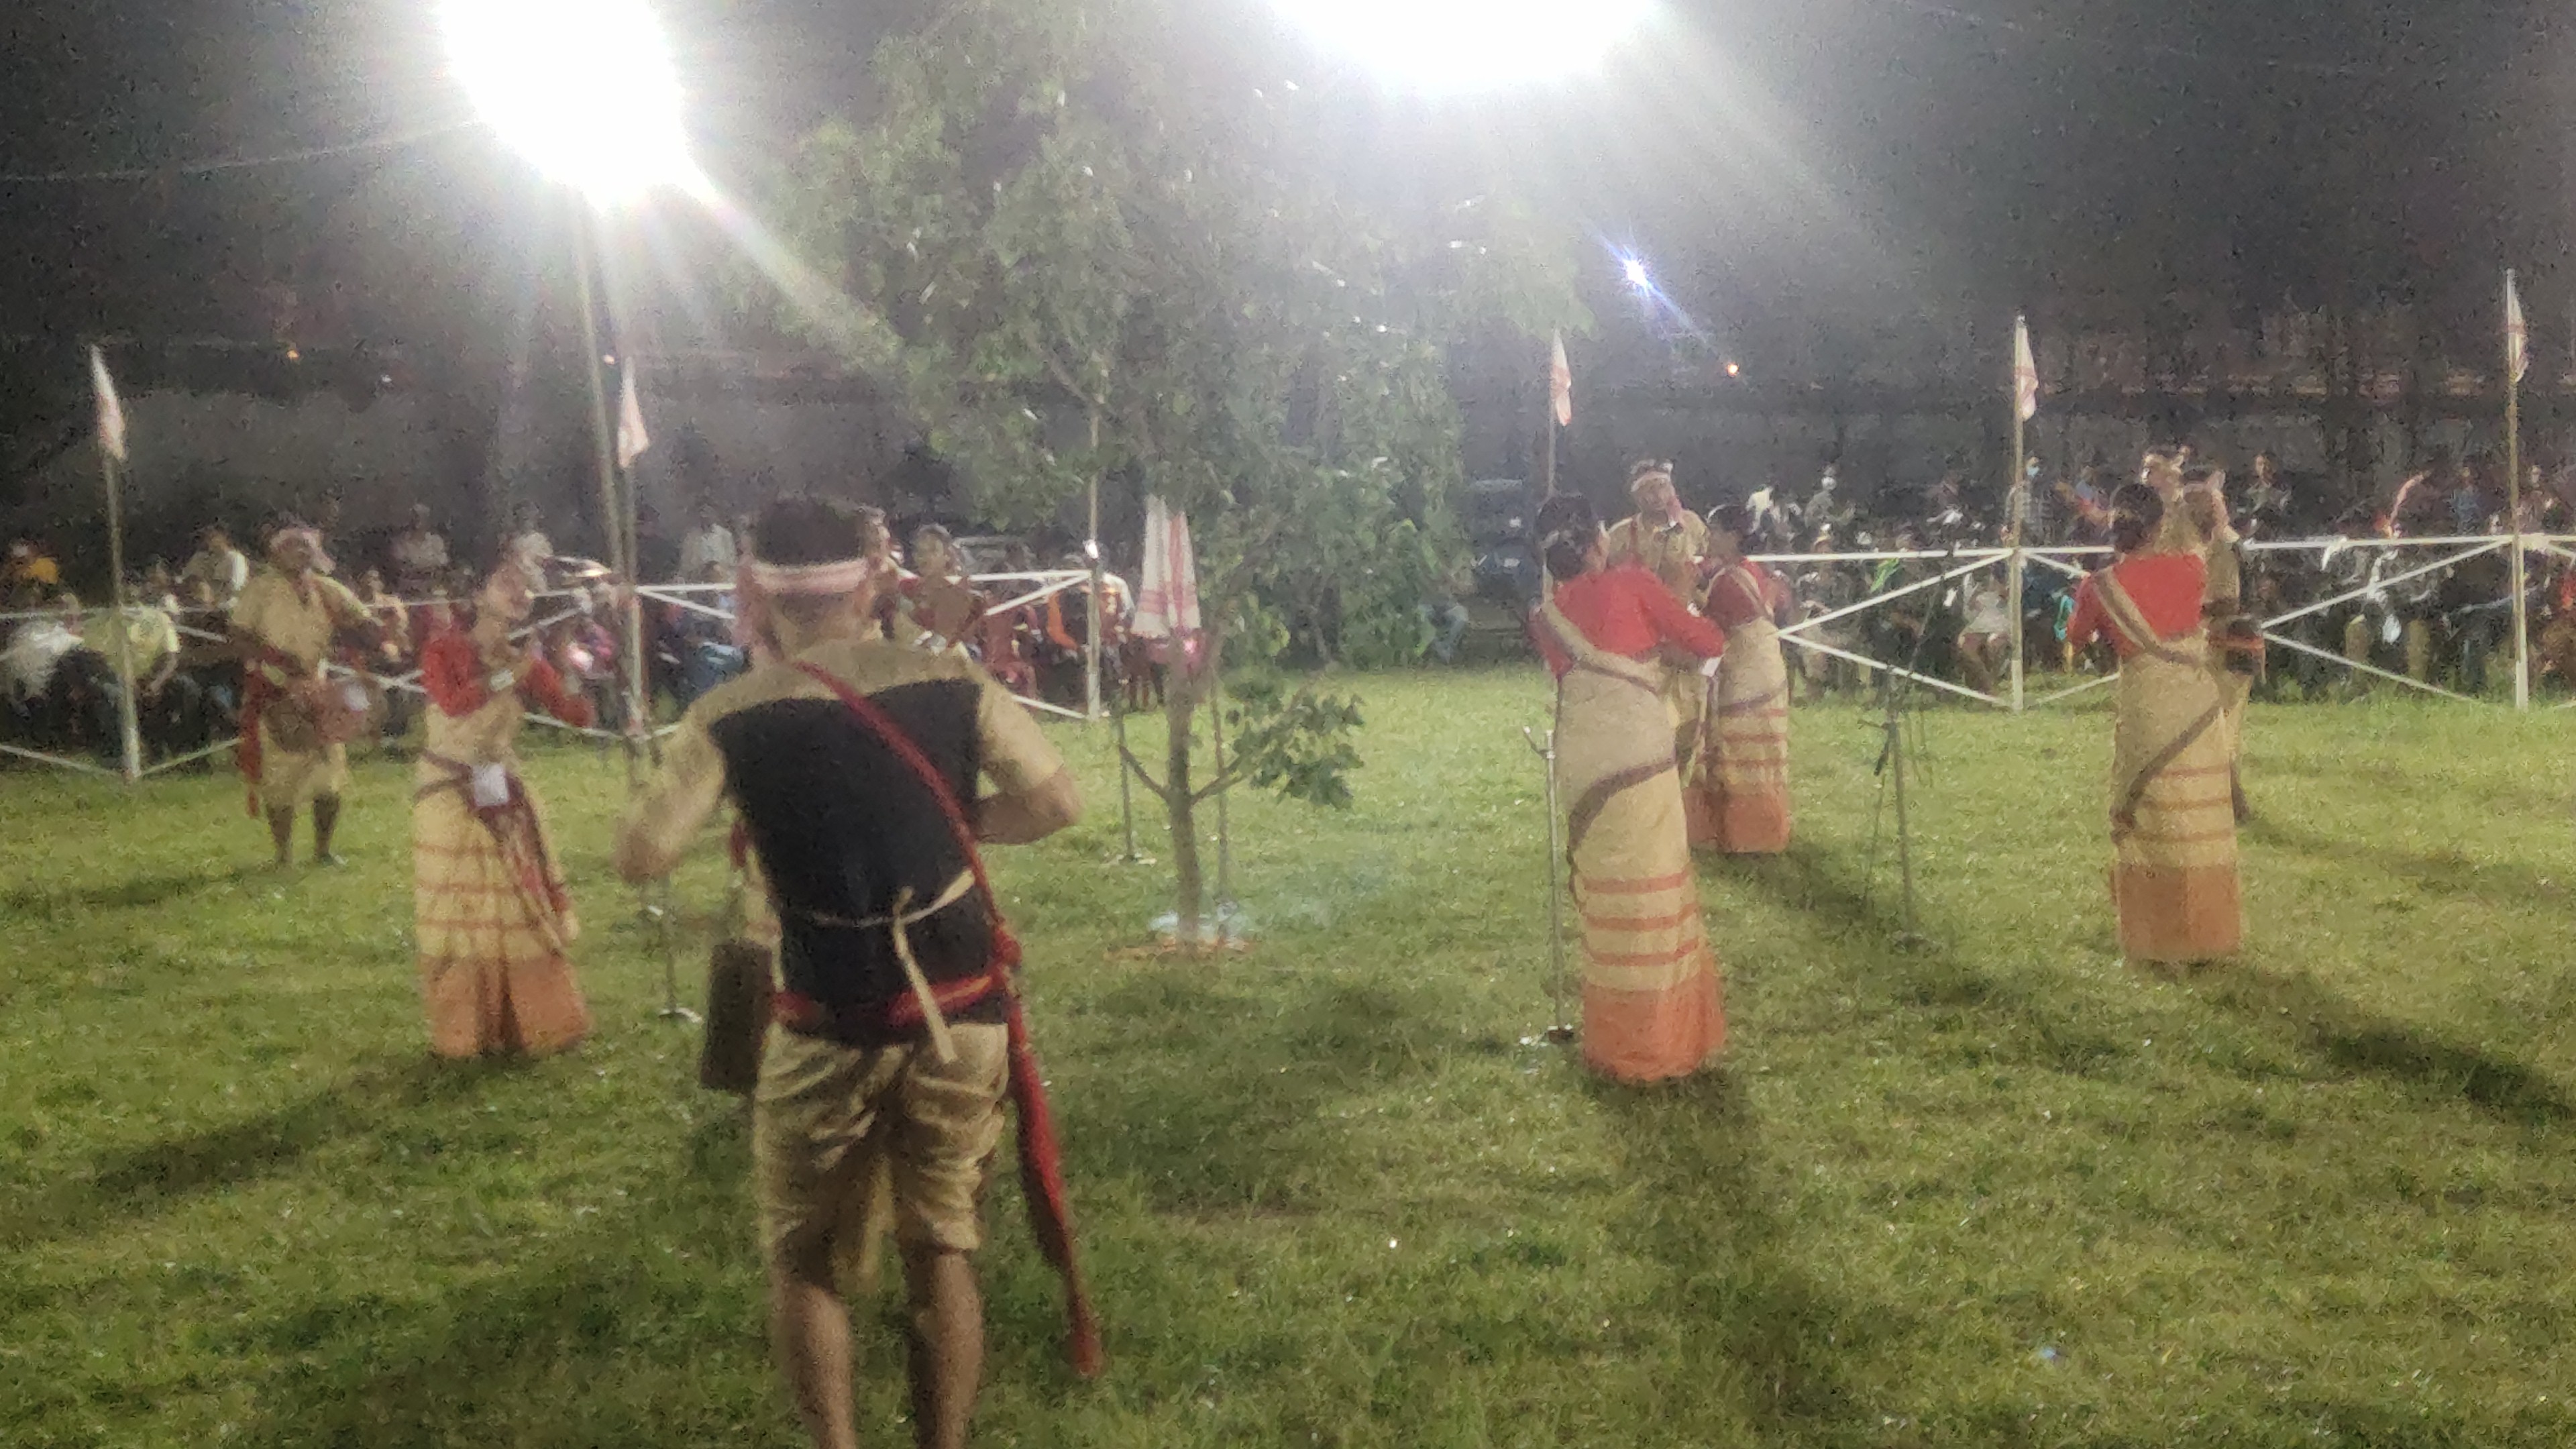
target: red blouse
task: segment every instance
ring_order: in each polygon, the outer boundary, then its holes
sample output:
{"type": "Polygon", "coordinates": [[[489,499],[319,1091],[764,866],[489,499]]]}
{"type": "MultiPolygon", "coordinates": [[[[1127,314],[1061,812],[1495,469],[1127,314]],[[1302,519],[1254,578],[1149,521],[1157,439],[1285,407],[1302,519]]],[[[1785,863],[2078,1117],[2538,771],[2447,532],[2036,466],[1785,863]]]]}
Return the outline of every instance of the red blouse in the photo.
{"type": "MultiPolygon", "coordinates": [[[[420,657],[421,683],[437,708],[453,718],[480,710],[492,698],[488,678],[493,671],[485,665],[474,639],[462,631],[442,634],[423,646],[420,657]]],[[[541,659],[526,661],[527,668],[519,686],[521,697],[553,716],[578,727],[590,727],[595,714],[588,699],[567,691],[557,670],[541,659]]]]}
{"type": "Polygon", "coordinates": [[[1737,566],[1722,568],[1709,587],[1701,609],[1704,615],[1724,630],[1735,630],[1754,622],[1774,620],[1786,598],[1786,590],[1777,577],[1757,561],[1746,559],[1737,566]],[[1759,597],[1749,597],[1743,583],[1748,574],[1759,597]]]}
{"type": "MultiPolygon", "coordinates": [[[[2163,640],[2172,640],[2190,632],[2200,621],[2206,577],[2205,563],[2197,554],[2165,553],[2131,557],[2112,565],[2112,572],[2149,627],[2163,640]]],[[[2092,576],[2080,583],[2067,635],[2068,642],[2079,649],[2108,633],[2119,656],[2124,659],[2136,652],[2133,643],[2112,626],[2092,576]]]]}
{"type": "MultiPolygon", "coordinates": [[[[1555,585],[1554,604],[1593,647],[1634,660],[1650,658],[1660,646],[1671,645],[1704,659],[1718,657],[1725,648],[1725,634],[1715,625],[1689,612],[1654,575],[1633,564],[1624,564],[1555,585]]],[[[1540,616],[1531,616],[1530,633],[1550,668],[1561,677],[1572,665],[1573,660],[1560,649],[1540,616]]]]}

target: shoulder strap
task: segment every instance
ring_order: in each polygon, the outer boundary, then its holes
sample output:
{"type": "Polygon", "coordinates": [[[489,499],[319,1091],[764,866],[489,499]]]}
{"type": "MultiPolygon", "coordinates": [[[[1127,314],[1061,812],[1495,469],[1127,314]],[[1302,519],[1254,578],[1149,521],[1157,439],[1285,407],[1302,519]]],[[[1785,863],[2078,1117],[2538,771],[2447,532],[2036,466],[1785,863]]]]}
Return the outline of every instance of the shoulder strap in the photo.
{"type": "Polygon", "coordinates": [[[945,776],[892,717],[862,693],[828,671],[810,663],[794,662],[793,667],[830,689],[866,729],[902,761],[928,789],[946,817],[984,899],[998,952],[1010,938],[1003,924],[998,899],[990,885],[970,821],[945,776]]]}

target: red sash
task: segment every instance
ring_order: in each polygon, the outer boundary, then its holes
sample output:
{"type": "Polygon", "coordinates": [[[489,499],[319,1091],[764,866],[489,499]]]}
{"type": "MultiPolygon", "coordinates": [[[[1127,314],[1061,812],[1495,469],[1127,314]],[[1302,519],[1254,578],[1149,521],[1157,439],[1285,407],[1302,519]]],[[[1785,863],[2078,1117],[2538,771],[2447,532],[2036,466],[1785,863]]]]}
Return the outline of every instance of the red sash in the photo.
{"type": "MultiPolygon", "coordinates": [[[[1064,1280],[1068,1325],[1067,1355],[1071,1368],[1082,1378],[1095,1378],[1105,1369],[1105,1354],[1079,1269],[1059,1150],[1039,1065],[1035,1056],[1014,974],[1021,958],[1019,945],[1007,928],[978,850],[972,826],[945,777],[900,726],[871,700],[829,672],[809,663],[793,666],[830,689],[870,733],[906,764],[930,791],[947,818],[984,899],[993,942],[987,974],[943,987],[935,993],[944,1012],[1001,994],[1006,998],[1011,1092],[1014,1101],[1022,1181],[1031,1221],[1042,1251],[1064,1280]]],[[[901,1025],[920,1021],[922,1008],[908,992],[887,1008],[890,1023],[901,1025]]],[[[782,1024],[796,1026],[792,1011],[822,1009],[807,999],[783,992],[775,1004],[782,1024]]]]}

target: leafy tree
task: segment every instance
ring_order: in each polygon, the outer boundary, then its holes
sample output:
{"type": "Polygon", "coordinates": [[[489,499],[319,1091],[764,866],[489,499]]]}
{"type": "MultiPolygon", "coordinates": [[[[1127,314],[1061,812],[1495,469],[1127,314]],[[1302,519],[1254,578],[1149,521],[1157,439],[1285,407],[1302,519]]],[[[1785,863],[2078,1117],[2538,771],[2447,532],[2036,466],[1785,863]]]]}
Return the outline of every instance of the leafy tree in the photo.
{"type": "Polygon", "coordinates": [[[1322,96],[1277,86],[1280,59],[1251,7],[1229,0],[952,0],[929,25],[879,44],[872,115],[822,126],[784,162],[768,208],[789,250],[818,268],[840,297],[788,319],[900,384],[938,449],[962,465],[978,511],[1008,524],[1043,520],[1102,479],[1133,480],[1191,517],[1209,629],[1194,668],[1176,663],[1166,694],[1170,742],[1160,776],[1129,763],[1170,814],[1183,940],[1195,941],[1204,901],[1193,806],[1238,779],[1327,805],[1346,801],[1357,708],[1307,689],[1246,696],[1240,750],[1219,781],[1195,776],[1191,724],[1232,638],[1267,597],[1329,654],[1323,619],[1365,617],[1370,648],[1388,648],[1387,615],[1418,604],[1424,577],[1456,535],[1447,496],[1459,477],[1457,412],[1444,380],[1445,352],[1474,326],[1578,323],[1569,249],[1497,201],[1405,213],[1364,199],[1319,140],[1322,96]]]}

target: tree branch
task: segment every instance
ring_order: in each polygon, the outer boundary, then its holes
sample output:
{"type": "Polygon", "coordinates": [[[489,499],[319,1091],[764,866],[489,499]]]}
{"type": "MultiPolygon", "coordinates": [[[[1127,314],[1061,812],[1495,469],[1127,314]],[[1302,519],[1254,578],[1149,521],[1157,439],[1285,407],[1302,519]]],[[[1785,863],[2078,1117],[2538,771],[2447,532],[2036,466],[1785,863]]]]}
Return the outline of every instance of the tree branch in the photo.
{"type": "Polygon", "coordinates": [[[1230,765],[1218,778],[1192,795],[1192,804],[1203,802],[1248,778],[1250,772],[1230,765]]]}
{"type": "Polygon", "coordinates": [[[1168,805],[1172,798],[1170,788],[1152,777],[1131,750],[1122,744],[1118,749],[1124,764],[1157,798],[1168,805]]]}

